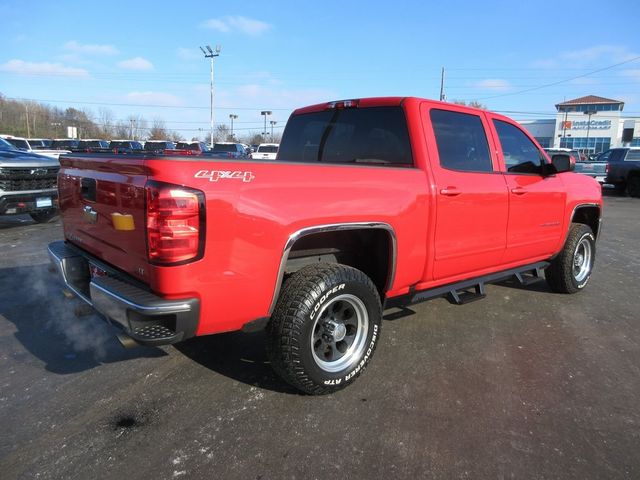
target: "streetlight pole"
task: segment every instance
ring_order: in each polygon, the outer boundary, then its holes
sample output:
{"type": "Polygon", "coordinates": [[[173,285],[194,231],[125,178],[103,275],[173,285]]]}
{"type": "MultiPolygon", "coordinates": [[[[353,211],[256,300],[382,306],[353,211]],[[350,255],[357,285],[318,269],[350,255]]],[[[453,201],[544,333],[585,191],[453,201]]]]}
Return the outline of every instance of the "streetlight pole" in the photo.
{"type": "Polygon", "coordinates": [[[214,58],[218,56],[221,49],[220,45],[216,45],[215,50],[215,54],[210,45],[205,45],[206,51],[203,47],[199,47],[203,53],[205,58],[210,58],[210,147],[213,148],[214,124],[214,58]]]}
{"type": "MultiPolygon", "coordinates": [[[[593,110],[589,110],[584,112],[585,115],[588,115],[588,120],[587,131],[586,142],[587,160],[589,157],[589,142],[590,126],[591,116],[597,113],[597,111],[593,110]]],[[[594,147],[594,151],[595,153],[595,149],[594,147]]]]}
{"type": "Polygon", "coordinates": [[[233,132],[233,125],[234,119],[237,119],[238,117],[238,115],[234,114],[229,114],[229,116],[231,123],[231,134],[232,140],[234,135],[233,132]]]}
{"type": "Polygon", "coordinates": [[[274,138],[273,131],[274,125],[278,124],[277,123],[277,121],[272,120],[270,121],[271,129],[271,140],[272,144],[274,142],[274,138]]]}
{"type": "Polygon", "coordinates": [[[264,123],[263,138],[266,137],[267,133],[267,129],[266,124],[267,120],[267,116],[272,114],[272,111],[261,111],[261,115],[265,116],[264,117],[264,123]]]}

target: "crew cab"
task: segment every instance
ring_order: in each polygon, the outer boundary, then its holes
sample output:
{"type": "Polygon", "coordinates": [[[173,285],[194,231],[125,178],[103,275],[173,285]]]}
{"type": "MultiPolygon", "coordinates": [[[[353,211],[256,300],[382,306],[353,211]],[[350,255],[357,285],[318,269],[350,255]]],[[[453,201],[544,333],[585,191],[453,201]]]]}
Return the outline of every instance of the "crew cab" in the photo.
{"type": "Polygon", "coordinates": [[[606,174],[605,183],[620,191],[626,191],[631,197],[640,197],[640,147],[623,147],[619,148],[614,148],[602,153],[598,158],[598,162],[602,163],[606,163],[606,174]]]}
{"type": "Polygon", "coordinates": [[[182,156],[74,154],[61,158],[59,188],[65,240],[49,244],[49,254],[69,289],[120,328],[122,342],[155,345],[175,343],[194,336],[266,328],[267,351],[273,367],[288,383],[309,394],[330,393],[353,383],[371,360],[382,333],[382,311],[444,296],[456,305],[485,297],[484,284],[512,277],[524,283],[544,277],[553,292],[574,293],[583,290],[591,277],[602,215],[601,188],[592,179],[573,173],[568,155],[547,156],[531,136],[510,118],[483,110],[418,98],[380,97],[323,103],[294,110],[285,128],[276,160],[271,162],[182,156]]]}
{"type": "Polygon", "coordinates": [[[5,140],[0,138],[0,215],[29,214],[33,220],[39,223],[47,223],[57,215],[57,191],[56,184],[59,167],[58,160],[47,156],[35,154],[17,149],[11,144],[5,140]]]}

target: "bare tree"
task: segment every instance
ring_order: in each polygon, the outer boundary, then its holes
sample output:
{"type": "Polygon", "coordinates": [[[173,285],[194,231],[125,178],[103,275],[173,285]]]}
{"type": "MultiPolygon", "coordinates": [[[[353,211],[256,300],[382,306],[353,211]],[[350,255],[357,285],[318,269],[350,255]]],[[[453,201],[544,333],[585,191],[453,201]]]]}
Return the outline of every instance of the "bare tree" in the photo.
{"type": "Polygon", "coordinates": [[[164,120],[155,118],[148,133],[148,140],[166,140],[168,136],[164,120]]]}

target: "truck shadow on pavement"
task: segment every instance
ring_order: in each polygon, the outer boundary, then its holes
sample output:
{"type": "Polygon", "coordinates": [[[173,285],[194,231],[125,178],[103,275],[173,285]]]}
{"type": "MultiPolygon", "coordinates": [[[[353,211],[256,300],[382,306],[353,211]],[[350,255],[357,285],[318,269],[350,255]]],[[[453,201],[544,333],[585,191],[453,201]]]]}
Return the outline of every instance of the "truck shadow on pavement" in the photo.
{"type": "Polygon", "coordinates": [[[44,363],[46,370],[58,374],[70,374],[89,370],[102,364],[142,358],[167,356],[167,353],[160,349],[140,349],[124,350],[115,337],[116,328],[109,325],[97,315],[77,317],[74,313],[75,306],[82,303],[78,300],[65,298],[62,293],[62,286],[55,274],[49,272],[47,263],[40,265],[0,269],[0,348],[5,355],[9,355],[25,363],[31,363],[25,353],[12,338],[21,343],[25,350],[44,363]]]}
{"type": "Polygon", "coordinates": [[[242,383],[271,391],[301,395],[301,393],[286,383],[274,372],[266,355],[265,346],[265,332],[248,333],[232,332],[195,338],[173,345],[177,350],[192,360],[213,371],[242,383]]]}

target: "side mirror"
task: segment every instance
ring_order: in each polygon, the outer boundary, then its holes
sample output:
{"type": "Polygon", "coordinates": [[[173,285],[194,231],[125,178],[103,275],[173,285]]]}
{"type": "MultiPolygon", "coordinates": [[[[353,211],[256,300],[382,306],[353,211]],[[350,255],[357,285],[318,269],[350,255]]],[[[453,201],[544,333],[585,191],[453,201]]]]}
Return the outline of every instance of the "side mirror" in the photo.
{"type": "Polygon", "coordinates": [[[569,172],[575,170],[575,161],[572,161],[572,157],[570,155],[562,154],[556,154],[552,156],[552,163],[556,169],[557,173],[569,172]]]}

